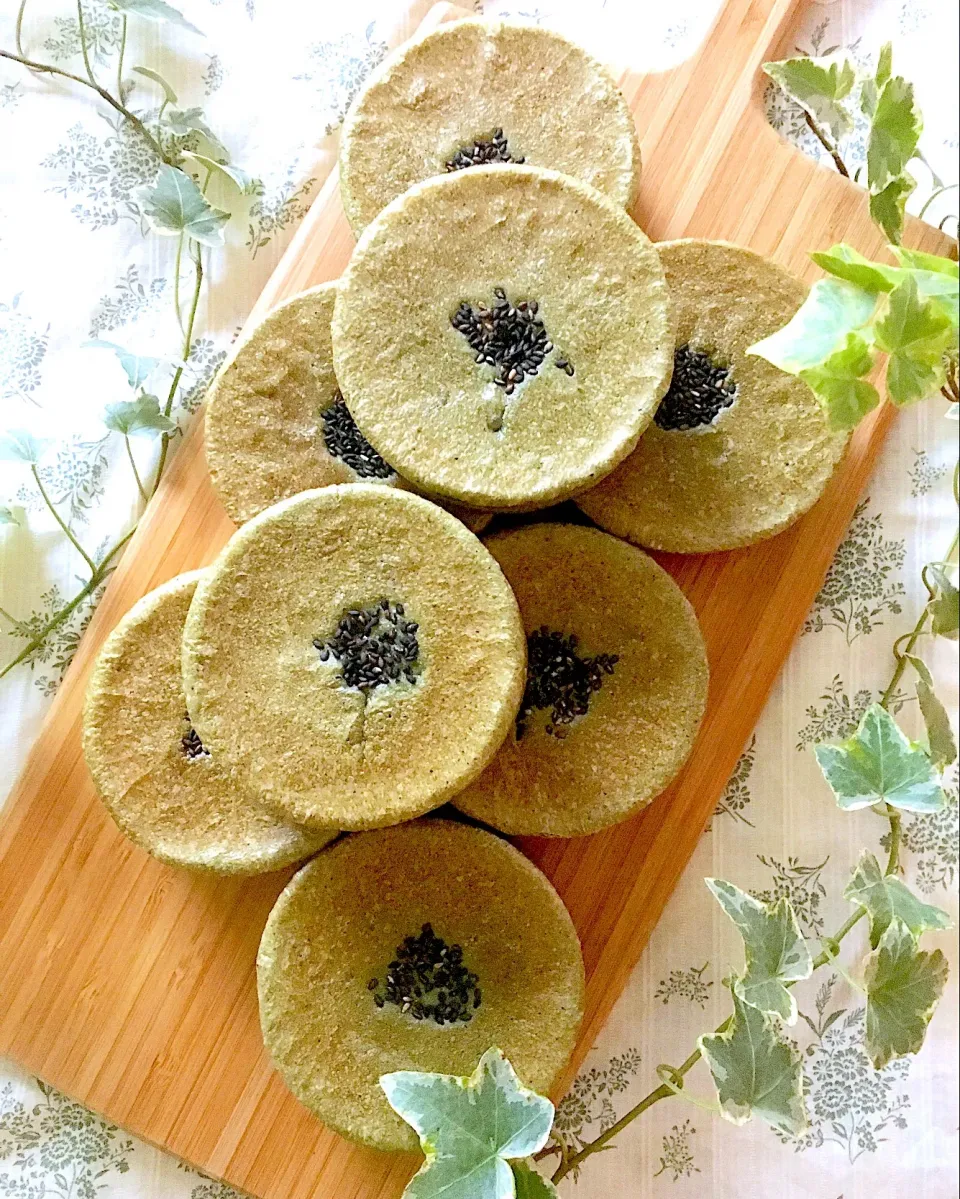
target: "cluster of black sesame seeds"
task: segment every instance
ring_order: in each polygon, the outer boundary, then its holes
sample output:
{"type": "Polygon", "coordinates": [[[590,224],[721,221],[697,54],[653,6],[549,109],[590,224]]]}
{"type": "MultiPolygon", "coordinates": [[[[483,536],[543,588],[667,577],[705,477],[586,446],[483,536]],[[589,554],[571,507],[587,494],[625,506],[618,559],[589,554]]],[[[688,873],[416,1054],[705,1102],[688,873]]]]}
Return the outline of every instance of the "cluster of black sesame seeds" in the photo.
{"type": "MultiPolygon", "coordinates": [[[[510,396],[527,375],[535,375],[554,347],[547,335],[543,322],[538,316],[538,303],[534,300],[512,303],[501,286],[494,289],[495,301],[490,308],[480,304],[476,309],[467,301],[461,302],[450,323],[463,335],[476,356],[476,363],[496,367],[495,384],[510,396]]],[[[554,364],[571,377],[575,371],[568,359],[557,356],[554,364]]]]}
{"type": "Polygon", "coordinates": [[[396,950],[396,958],[389,964],[384,982],[372,977],[367,984],[378,1009],[390,1003],[416,1020],[430,1019],[439,1025],[469,1022],[482,1001],[478,976],[464,967],[462,947],[448,944],[435,934],[430,923],[425,923],[417,936],[408,936],[396,950]]]}
{"type": "Polygon", "coordinates": [[[550,722],[546,726],[546,732],[561,739],[567,735],[567,728],[576,718],[587,713],[591,696],[601,688],[604,675],[612,675],[619,655],[601,654],[591,658],[580,656],[577,651],[578,639],[575,634],[565,635],[544,626],[528,635],[528,672],[526,688],[516,722],[516,734],[518,739],[524,735],[530,715],[537,709],[550,709],[550,722]]]}
{"type": "Polygon", "coordinates": [[[189,716],[185,713],[184,718],[188,725],[188,731],[181,737],[181,751],[185,757],[191,760],[210,756],[208,751],[204,746],[200,737],[189,721],[189,716]]]}
{"type": "Polygon", "coordinates": [[[328,452],[354,470],[359,477],[385,479],[393,476],[396,472],[377,452],[364,437],[357,426],[339,390],[336,391],[334,402],[321,414],[324,442],[328,452]]]}
{"type": "Polygon", "coordinates": [[[328,640],[315,639],[313,643],[319,652],[321,662],[336,659],[342,671],[344,683],[348,688],[357,688],[364,692],[405,679],[412,684],[418,681],[416,667],[419,653],[418,624],[405,619],[404,605],[384,598],[376,606],[349,610],[340,620],[335,635],[328,640]]]}
{"type": "Polygon", "coordinates": [[[687,430],[711,423],[722,410],[731,405],[736,397],[736,385],[730,377],[730,368],[716,365],[708,354],[691,348],[688,343],[675,350],[673,375],[670,387],[655,415],[655,423],[664,430],[687,430]]]}
{"type": "Polygon", "coordinates": [[[502,163],[510,163],[521,164],[525,162],[525,156],[512,156],[509,150],[507,137],[505,136],[502,128],[497,128],[489,139],[479,139],[458,150],[452,159],[446,161],[445,166],[447,173],[479,165],[502,163]]]}

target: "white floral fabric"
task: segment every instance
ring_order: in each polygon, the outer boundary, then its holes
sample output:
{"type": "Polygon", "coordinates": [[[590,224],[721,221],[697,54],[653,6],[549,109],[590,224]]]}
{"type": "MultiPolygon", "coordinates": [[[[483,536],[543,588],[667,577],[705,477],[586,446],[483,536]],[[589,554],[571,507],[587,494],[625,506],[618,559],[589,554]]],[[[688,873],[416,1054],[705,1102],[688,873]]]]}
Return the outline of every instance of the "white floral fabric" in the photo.
{"type": "MultiPolygon", "coordinates": [[[[924,601],[919,569],[947,549],[955,517],[950,485],[958,429],[933,400],[902,415],[767,707],[685,875],[570,1096],[559,1107],[557,1127],[571,1144],[591,1139],[657,1084],[658,1063],[679,1064],[730,1009],[722,980],[738,963],[737,935],[703,885],[704,875],[725,877],[765,899],[790,895],[805,933],[814,938],[835,929],[850,911],[841,893],[861,847],[881,852],[885,825],[868,813],[844,814],[833,805],[812,755],[814,743],[846,734],[890,678],[892,640],[912,627],[924,601]]],[[[81,542],[97,558],[134,520],[139,499],[121,438],[104,428],[103,407],[130,397],[115,355],[84,343],[104,340],[169,361],[180,354],[174,292],[183,306],[192,281],[185,263],[174,286],[175,241],[146,236],[138,187],[151,179],[157,163],[115,115],[85,92],[2,61],[0,78],[0,429],[25,428],[55,441],[39,468],[40,480],[81,542]]],[[[738,1129],[678,1098],[659,1103],[616,1138],[616,1151],[595,1156],[560,1191],[584,1199],[670,1197],[878,1199],[909,1194],[944,1199],[957,1194],[957,950],[953,932],[928,935],[949,957],[952,977],[921,1054],[873,1072],[862,1050],[863,999],[842,976],[824,971],[795,989],[802,1018],[791,1032],[803,1052],[811,1128],[790,1140],[757,1122],[738,1129]]],[[[204,34],[132,20],[125,79],[137,110],[155,109],[163,97],[135,65],[161,70],[184,106],[197,105],[239,164],[259,180],[254,194],[239,200],[217,185],[213,201],[234,211],[225,248],[214,256],[173,415],[187,428],[212,376],[334,159],[337,127],[356,88],[393,42],[401,2],[357,0],[348,5],[279,0],[183,0],[179,7],[204,34]]],[[[9,1063],[0,1063],[0,1196],[35,1199],[227,1199],[236,1193],[116,1129],[9,1063]]],[[[864,61],[891,38],[897,70],[915,81],[927,122],[922,146],[932,170],[951,183],[957,178],[956,10],[939,0],[838,0],[807,6],[795,33],[796,47],[815,53],[843,45],[864,61]]],[[[0,664],[10,660],[76,588],[80,560],[42,505],[36,482],[25,467],[0,462],[0,503],[16,521],[0,525],[0,664]]],[[[685,58],[708,30],[719,0],[676,0],[670,5],[638,5],[635,0],[492,0],[475,8],[552,24],[616,65],[661,69],[685,58]]],[[[12,785],[92,611],[94,594],[31,660],[0,683],[0,796],[12,785]]],[[[905,821],[906,881],[958,918],[958,801],[955,769],[947,810],[905,821]]],[[[75,5],[35,0],[25,9],[23,52],[82,72],[75,5]]],[[[115,62],[121,21],[103,0],[83,0],[92,69],[100,75],[115,62]]],[[[770,88],[766,98],[770,121],[808,153],[822,153],[795,110],[770,88]]],[[[953,716],[957,714],[956,646],[940,642],[927,653],[953,716]]],[[[132,440],[142,478],[151,476],[158,443],[132,440]]],[[[937,221],[957,208],[956,190],[935,200],[927,215],[937,221]]],[[[850,161],[863,161],[863,129],[855,129],[842,149],[850,161]]],[[[0,47],[14,45],[14,4],[0,18],[0,47]]],[[[905,684],[899,717],[916,730],[916,702],[905,684]]],[[[688,1078],[694,1096],[709,1097],[709,1078],[701,1065],[688,1078]]],[[[933,177],[920,167],[915,211],[934,188],[933,177]]],[[[165,393],[175,366],[158,366],[156,390],[165,393]]]]}

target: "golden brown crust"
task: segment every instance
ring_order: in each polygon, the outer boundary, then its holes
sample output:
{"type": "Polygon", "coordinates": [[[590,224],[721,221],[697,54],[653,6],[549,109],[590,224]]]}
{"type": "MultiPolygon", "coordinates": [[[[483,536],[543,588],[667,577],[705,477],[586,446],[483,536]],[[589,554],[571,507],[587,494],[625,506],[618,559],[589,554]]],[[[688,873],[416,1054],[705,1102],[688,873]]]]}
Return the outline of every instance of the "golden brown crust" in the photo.
{"type": "Polygon", "coordinates": [[[233,773],[212,755],[186,756],[181,739],[189,730],[180,672],[180,643],[184,620],[202,571],[180,575],[142,598],[114,629],[102,648],[89,683],[83,715],[83,751],[96,787],[113,818],[130,839],[166,864],[230,874],[253,874],[283,868],[313,853],[337,834],[310,833],[279,822],[260,806],[233,773]]]}
{"type": "Polygon", "coordinates": [[[566,725],[556,725],[562,737],[545,732],[551,721],[550,709],[533,712],[519,741],[513,731],[485,772],[454,799],[457,808],[510,834],[573,836],[589,833],[624,819],[648,803],[666,787],[690,753],[707,702],[708,672],[705,649],[694,611],[670,576],[643,552],[599,530],[570,525],[540,523],[495,535],[486,542],[516,593],[526,633],[542,628],[578,637],[580,656],[619,655],[612,674],[604,674],[600,689],[591,696],[588,712],[566,725]]]}
{"type": "Polygon", "coordinates": [[[559,896],[538,869],[510,845],[489,833],[464,824],[430,818],[389,829],[347,837],[322,853],[297,874],[280,897],[266,924],[257,961],[261,1023],[266,1047],[293,1094],[328,1125],[347,1137],[384,1150],[413,1150],[417,1137],[389,1107],[378,1084],[379,1075],[400,1069],[468,1075],[491,1044],[501,1048],[528,1087],[550,1092],[572,1051],[583,1008],[584,974],[577,934],[559,896]],[[465,966],[479,976],[482,999],[469,1022],[440,1025],[428,1018],[418,1022],[389,1004],[378,1010],[367,982],[385,973],[398,945],[428,922],[449,945],[460,944],[465,966]]]}
{"type": "Polygon", "coordinates": [[[359,483],[306,492],[262,512],[235,534],[197,590],[184,631],[183,671],[189,712],[203,741],[248,776],[270,807],[294,822],[311,827],[366,828],[396,823],[437,807],[474,777],[488,762],[509,728],[523,689],[525,647],[515,600],[495,561],[461,522],[431,503],[408,492],[359,483]],[[419,677],[367,692],[345,686],[337,659],[322,660],[313,640],[329,640],[347,610],[375,605],[383,598],[405,605],[406,619],[419,622],[419,677]]]}
{"type": "Polygon", "coordinates": [[[418,184],[386,208],[363,234],[340,284],[332,324],[335,368],[346,402],[365,437],[417,488],[482,508],[528,508],[546,505],[592,485],[632,450],[668,386],[674,347],[671,308],[658,253],[635,223],[596,191],[559,173],[527,167],[476,167],[418,184]],[[515,302],[537,299],[545,331],[556,350],[508,396],[494,384],[494,369],[477,363],[466,337],[450,323],[461,302],[492,305],[496,286],[515,302]],[[573,376],[555,365],[565,358],[573,365],[573,376]]]}
{"type": "Polygon", "coordinates": [[[391,200],[427,177],[443,174],[458,150],[503,128],[512,158],[523,156],[527,164],[555,169],[595,187],[621,208],[632,208],[639,187],[640,151],[634,119],[608,71],[579,47],[553,32],[533,25],[470,19],[446,24],[424,36],[404,44],[377,69],[358,96],[344,122],[340,153],[340,185],[346,214],[357,235],[391,200]]]}
{"type": "Polygon", "coordinates": [[[780,532],[806,512],[821,495],[843,455],[848,437],[830,430],[824,413],[808,385],[745,350],[787,323],[806,296],[807,287],[776,264],[747,249],[726,243],[688,239],[659,245],[677,313],[677,345],[714,353],[721,365],[729,365],[738,390],[734,404],[721,412],[712,425],[688,431],[666,431],[652,423],[629,458],[597,487],[577,498],[578,505],[601,526],[638,544],[672,552],[706,552],[744,546],[780,532]]]}

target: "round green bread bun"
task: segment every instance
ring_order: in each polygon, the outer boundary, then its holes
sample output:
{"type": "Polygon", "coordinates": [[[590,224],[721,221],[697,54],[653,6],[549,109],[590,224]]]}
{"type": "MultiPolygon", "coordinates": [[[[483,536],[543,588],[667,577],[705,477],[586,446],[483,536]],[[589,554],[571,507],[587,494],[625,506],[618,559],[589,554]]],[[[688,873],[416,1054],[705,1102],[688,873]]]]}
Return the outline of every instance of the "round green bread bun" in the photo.
{"type": "Polygon", "coordinates": [[[703,639],[693,609],[671,577],[641,550],[588,526],[535,524],[494,535],[486,543],[516,593],[528,641],[528,682],[515,726],[489,767],[453,800],[462,811],[507,833],[570,837],[590,833],[627,818],[664,790],[689,755],[704,712],[708,686],[708,667],[703,639]]]}
{"type": "Polygon", "coordinates": [[[635,543],[664,551],[698,553],[741,547],[781,532],[807,511],[823,492],[845,450],[848,435],[834,431],[808,385],[746,350],[790,321],[802,303],[808,288],[784,269],[752,251],[728,243],[687,239],[658,246],[677,313],[677,344],[673,380],[653,422],[627,460],[595,488],[577,498],[578,505],[600,526],[635,543]]]}
{"type": "Polygon", "coordinates": [[[640,149],[633,117],[607,70],[578,46],[555,33],[534,25],[471,19],[451,23],[403,45],[373,73],[345,119],[340,146],[340,186],[346,216],[357,234],[392,200],[423,179],[488,162],[518,162],[555,169],[597,188],[619,207],[628,209],[636,199],[640,173],[640,149]]]}
{"type": "MultiPolygon", "coordinates": [[[[300,293],[276,307],[238,344],[208,390],[205,407],[205,450],[212,482],[231,520],[240,525],[273,503],[307,490],[332,484],[362,481],[402,487],[406,484],[360,434],[340,392],[333,369],[330,327],[337,284],[331,281],[300,293]]],[[[476,533],[489,523],[489,514],[461,508],[454,513],[476,533]]]]}
{"type": "Polygon", "coordinates": [[[182,666],[188,711],[203,742],[245,776],[279,818],[312,828],[369,828],[398,823],[439,806],[474,778],[490,760],[512,724],[523,689],[526,650],[515,598],[493,557],[457,518],[410,492],[358,483],[308,491],[264,510],[236,532],[197,588],[184,629],[182,666]]]}
{"type": "Polygon", "coordinates": [[[331,840],[336,832],[310,832],[279,821],[263,809],[240,779],[204,745],[189,722],[180,674],[181,635],[189,606],[203,571],[178,576],[142,598],[119,623],[103,645],[88,686],[83,714],[83,751],[97,790],[118,826],[136,844],[166,864],[226,874],[255,874],[279,869],[309,856],[331,840]]]}
{"type": "Polygon", "coordinates": [[[395,199],[366,229],[339,284],[332,327],[335,371],[350,410],[366,439],[418,489],[482,509],[536,509],[593,485],[632,450],[668,386],[674,349],[672,311],[658,252],[629,217],[593,188],[558,173],[525,166],[483,166],[427,180],[395,199]]]}
{"type": "Polygon", "coordinates": [[[412,1129],[392,1111],[378,1083],[381,1074],[406,1070],[468,1075],[488,1048],[499,1046],[527,1087],[549,1093],[572,1053],[583,1009],[584,971],[577,935],[566,909],[547,878],[517,850],[488,831],[447,820],[429,818],[388,829],[348,836],[323,852],[295,876],[278,900],[266,924],[256,964],[261,1024],[268,1053],[293,1094],[328,1126],[351,1139],[381,1150],[415,1150],[418,1142],[412,1129]]]}

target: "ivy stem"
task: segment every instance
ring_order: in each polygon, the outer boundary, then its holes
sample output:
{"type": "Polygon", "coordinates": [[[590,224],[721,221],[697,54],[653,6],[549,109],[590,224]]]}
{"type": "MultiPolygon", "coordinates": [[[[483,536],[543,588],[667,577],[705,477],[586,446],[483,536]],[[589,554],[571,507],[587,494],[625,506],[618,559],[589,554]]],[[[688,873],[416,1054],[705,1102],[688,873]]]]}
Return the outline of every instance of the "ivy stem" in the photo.
{"type": "MultiPolygon", "coordinates": [[[[196,244],[195,270],[195,282],[184,336],[183,351],[181,355],[181,364],[177,367],[171,382],[164,408],[164,414],[169,417],[172,411],[176,395],[182,376],[185,362],[189,356],[194,324],[198,308],[203,278],[202,255],[201,246],[196,244]]],[[[151,497],[156,493],[164,467],[168,451],[171,434],[165,432],[162,436],[160,453],[156,473],[149,493],[151,497]]]]}
{"type": "Polygon", "coordinates": [[[182,230],[178,238],[175,257],[173,286],[174,290],[174,305],[177,322],[182,335],[184,329],[180,298],[180,281],[182,254],[184,237],[182,230]]]}
{"type": "Polygon", "coordinates": [[[128,28],[128,19],[125,13],[122,18],[121,35],[117,64],[117,95],[121,102],[123,101],[123,82],[122,78],[128,28]]]}
{"type": "Polygon", "coordinates": [[[18,625],[20,622],[4,609],[5,608],[0,607],[0,615],[14,626],[18,625]]]}
{"type": "Polygon", "coordinates": [[[135,461],[129,436],[124,433],[124,442],[127,454],[141,499],[146,503],[148,499],[147,493],[144,487],[135,461]]]}
{"type": "Polygon", "coordinates": [[[849,172],[837,148],[820,128],[809,113],[804,109],[804,117],[807,125],[830,155],[839,173],[846,178],[850,178],[849,172]]]}
{"type": "Polygon", "coordinates": [[[15,44],[19,55],[23,56],[24,52],[22,42],[22,30],[27,0],[21,0],[18,10],[15,26],[15,44]]]}
{"type": "Polygon", "coordinates": [[[960,184],[955,183],[945,184],[940,183],[925,202],[918,214],[918,219],[923,219],[930,205],[942,194],[959,186],[960,184]]]}
{"type": "Polygon", "coordinates": [[[85,68],[88,78],[91,84],[95,88],[99,86],[94,75],[89,57],[82,0],[77,0],[78,31],[80,44],[85,68]]]}
{"type": "Polygon", "coordinates": [[[43,485],[36,463],[31,463],[30,467],[34,480],[44,502],[58,524],[70,542],[86,563],[92,573],[96,573],[96,564],[82,546],[61,516],[56,506],[43,485]]]}
{"type": "Polygon", "coordinates": [[[80,76],[49,64],[33,61],[19,54],[14,54],[9,51],[0,49],[0,57],[17,62],[31,70],[64,78],[93,90],[107,103],[130,123],[144,139],[158,157],[168,165],[175,165],[171,158],[165,153],[160,143],[148,130],[139,117],[117,99],[106,89],[80,76]]]}

